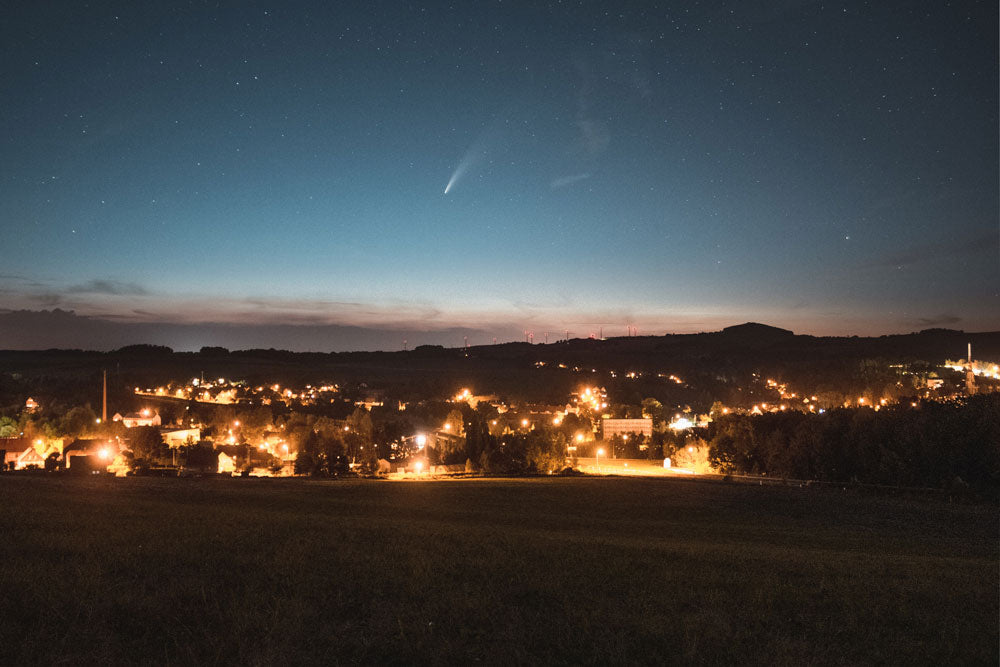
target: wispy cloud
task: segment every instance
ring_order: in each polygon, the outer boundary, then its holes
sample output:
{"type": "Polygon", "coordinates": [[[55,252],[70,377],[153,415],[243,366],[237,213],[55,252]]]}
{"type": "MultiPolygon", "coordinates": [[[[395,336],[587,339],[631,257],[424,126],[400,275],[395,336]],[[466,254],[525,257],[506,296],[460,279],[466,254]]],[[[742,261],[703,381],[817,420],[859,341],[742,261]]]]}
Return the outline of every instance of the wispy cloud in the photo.
{"type": "Polygon", "coordinates": [[[860,268],[877,268],[910,266],[945,258],[951,258],[964,255],[975,255],[986,252],[998,252],[1000,248],[1000,236],[995,232],[989,232],[962,239],[948,240],[932,244],[915,245],[900,252],[875,257],[862,264],[860,268]]]}
{"type": "Polygon", "coordinates": [[[916,318],[916,321],[919,325],[929,327],[952,325],[962,322],[963,318],[953,314],[941,314],[936,316],[916,318]]]}
{"type": "Polygon", "coordinates": [[[572,175],[557,178],[551,181],[550,186],[553,189],[559,189],[573,184],[591,177],[591,173],[580,173],[572,175]]]}
{"type": "Polygon", "coordinates": [[[69,294],[97,294],[118,296],[125,295],[145,296],[151,293],[147,289],[135,283],[100,279],[94,279],[81,284],[68,286],[64,291],[69,294]]]}

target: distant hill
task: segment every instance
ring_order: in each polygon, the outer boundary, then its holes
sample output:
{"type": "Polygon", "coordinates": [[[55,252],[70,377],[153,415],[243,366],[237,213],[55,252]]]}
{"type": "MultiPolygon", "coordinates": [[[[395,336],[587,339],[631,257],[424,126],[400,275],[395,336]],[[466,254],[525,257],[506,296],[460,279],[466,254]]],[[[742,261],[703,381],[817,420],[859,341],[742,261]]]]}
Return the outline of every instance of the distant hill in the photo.
{"type": "Polygon", "coordinates": [[[463,385],[494,394],[558,402],[583,383],[611,384],[632,398],[667,394],[663,378],[671,374],[683,379],[683,384],[669,383],[673,403],[711,401],[755,373],[792,379],[803,386],[845,386],[857,380],[862,368],[922,360],[931,365],[965,356],[967,343],[972,343],[975,358],[1000,361],[1000,332],[967,333],[944,329],[881,337],[814,337],[759,323],[746,323],[707,333],[569,340],[546,344],[513,343],[457,348],[426,345],[407,352],[299,353],[272,349],[229,350],[206,347],[200,352],[175,352],[161,346],[131,345],[109,353],[74,350],[0,351],[0,378],[16,379],[18,387],[9,387],[9,399],[0,394],[0,407],[25,399],[19,395],[86,391],[87,401],[98,404],[97,380],[106,369],[113,385],[125,392],[128,387],[148,386],[200,376],[245,379],[253,383],[305,384],[321,382],[384,388],[408,399],[449,395],[463,385]],[[642,378],[625,382],[621,376],[638,372],[642,378]]]}
{"type": "Polygon", "coordinates": [[[795,335],[792,331],[754,322],[750,322],[739,325],[736,325],[727,327],[722,330],[723,334],[736,337],[743,340],[750,341],[761,341],[759,342],[783,340],[795,335]]]}

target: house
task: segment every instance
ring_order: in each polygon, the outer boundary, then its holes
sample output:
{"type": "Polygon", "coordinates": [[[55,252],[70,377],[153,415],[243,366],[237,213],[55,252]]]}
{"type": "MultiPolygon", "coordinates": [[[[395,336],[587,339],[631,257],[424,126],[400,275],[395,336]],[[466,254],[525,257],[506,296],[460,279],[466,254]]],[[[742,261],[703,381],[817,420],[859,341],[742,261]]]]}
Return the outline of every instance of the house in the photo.
{"type": "Polygon", "coordinates": [[[47,454],[41,440],[32,442],[30,438],[22,437],[5,437],[0,439],[0,451],[4,452],[2,461],[5,468],[20,470],[32,467],[44,468],[45,457],[43,453],[47,454]]]}
{"type": "Polygon", "coordinates": [[[220,474],[233,474],[236,470],[236,465],[235,458],[225,453],[220,451],[218,457],[218,461],[217,472],[220,474]]]}
{"type": "Polygon", "coordinates": [[[21,470],[33,467],[44,468],[45,459],[39,452],[30,439],[21,437],[0,439],[0,449],[5,452],[3,462],[5,468],[21,470]]]}
{"type": "Polygon", "coordinates": [[[39,405],[32,397],[28,397],[25,403],[25,411],[29,413],[33,413],[37,411],[39,407],[39,405]]]}
{"type": "Polygon", "coordinates": [[[147,408],[137,412],[124,415],[117,413],[113,416],[113,421],[121,421],[126,428],[131,428],[139,426],[161,426],[161,419],[158,413],[147,408]]]}
{"type": "Polygon", "coordinates": [[[61,461],[64,468],[71,470],[75,467],[77,471],[88,471],[105,470],[115,459],[119,453],[119,446],[104,439],[84,439],[78,438],[63,448],[61,461]]]}
{"type": "Polygon", "coordinates": [[[169,447],[174,448],[198,443],[201,439],[201,428],[174,428],[169,427],[159,429],[164,441],[169,447]]]}

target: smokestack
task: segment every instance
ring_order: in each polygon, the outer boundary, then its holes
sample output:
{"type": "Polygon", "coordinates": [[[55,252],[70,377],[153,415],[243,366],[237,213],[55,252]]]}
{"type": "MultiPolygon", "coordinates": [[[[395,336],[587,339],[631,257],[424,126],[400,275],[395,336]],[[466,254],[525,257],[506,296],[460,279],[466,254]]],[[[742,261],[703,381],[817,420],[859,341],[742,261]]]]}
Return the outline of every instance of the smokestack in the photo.
{"type": "Polygon", "coordinates": [[[107,424],[107,373],[105,369],[103,372],[103,381],[102,404],[102,424],[107,424]]]}
{"type": "Polygon", "coordinates": [[[970,342],[966,345],[968,345],[967,352],[967,360],[971,367],[972,362],[971,343],[972,342],[970,342]]]}

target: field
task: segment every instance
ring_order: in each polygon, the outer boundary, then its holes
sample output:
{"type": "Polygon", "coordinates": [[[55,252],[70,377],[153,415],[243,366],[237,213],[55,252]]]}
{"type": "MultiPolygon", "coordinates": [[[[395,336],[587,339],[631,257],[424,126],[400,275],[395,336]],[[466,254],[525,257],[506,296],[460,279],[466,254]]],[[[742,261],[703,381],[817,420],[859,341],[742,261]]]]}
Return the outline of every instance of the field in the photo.
{"type": "Polygon", "coordinates": [[[996,505],[956,505],[940,499],[883,497],[836,489],[762,487],[690,480],[587,478],[421,482],[24,477],[0,475],[0,663],[285,663],[289,662],[698,663],[849,664],[853,663],[996,664],[998,656],[998,513],[996,505]]]}

